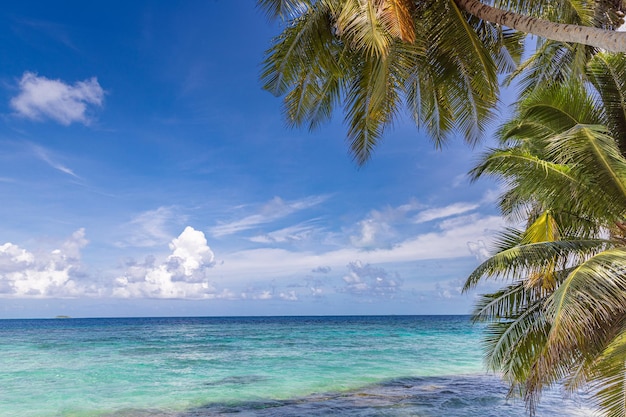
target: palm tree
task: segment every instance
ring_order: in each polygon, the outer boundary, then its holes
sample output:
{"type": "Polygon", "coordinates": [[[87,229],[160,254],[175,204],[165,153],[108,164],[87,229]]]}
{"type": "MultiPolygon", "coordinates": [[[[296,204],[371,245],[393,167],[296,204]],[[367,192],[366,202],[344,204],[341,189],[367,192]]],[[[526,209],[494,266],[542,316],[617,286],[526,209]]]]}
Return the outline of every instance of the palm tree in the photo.
{"type": "Polygon", "coordinates": [[[572,391],[582,386],[591,386],[597,404],[606,416],[626,416],[626,402],[623,394],[626,387],[626,225],[626,159],[623,152],[626,135],[626,56],[600,53],[590,59],[587,68],[588,85],[575,80],[528,93],[519,105],[515,117],[500,129],[502,147],[488,152],[473,173],[475,179],[486,174],[494,175],[504,181],[508,189],[500,201],[504,215],[529,219],[525,230],[507,230],[500,238],[494,255],[475,270],[465,284],[466,291],[485,279],[503,279],[509,283],[499,291],[482,296],[476,307],[475,319],[489,322],[484,342],[488,367],[499,372],[511,383],[511,392],[522,394],[533,411],[542,388],[561,381],[572,391]]]}
{"type": "Polygon", "coordinates": [[[440,145],[454,132],[460,131],[470,144],[478,141],[498,101],[498,74],[511,72],[522,55],[524,34],[509,28],[550,37],[552,56],[573,56],[569,49],[577,51],[570,60],[576,69],[587,63],[579,56],[590,57],[598,48],[626,50],[626,34],[612,31],[622,23],[622,0],[587,1],[583,0],[562,0],[556,8],[554,0],[496,0],[495,4],[508,10],[496,9],[474,0],[259,0],[259,5],[271,16],[286,20],[285,28],[267,52],[262,77],[266,89],[284,98],[284,113],[289,124],[295,126],[308,125],[311,130],[329,119],[336,106],[343,105],[351,150],[358,164],[365,163],[387,127],[400,117],[404,106],[419,127],[426,129],[436,145],[440,145]],[[598,33],[609,42],[590,42],[598,33]],[[574,37],[571,29],[584,34],[582,38],[574,37]],[[543,26],[549,27],[549,33],[535,30],[543,26]],[[575,46],[577,41],[592,45],[587,47],[575,46]],[[539,17],[562,23],[542,22],[539,17]]]}

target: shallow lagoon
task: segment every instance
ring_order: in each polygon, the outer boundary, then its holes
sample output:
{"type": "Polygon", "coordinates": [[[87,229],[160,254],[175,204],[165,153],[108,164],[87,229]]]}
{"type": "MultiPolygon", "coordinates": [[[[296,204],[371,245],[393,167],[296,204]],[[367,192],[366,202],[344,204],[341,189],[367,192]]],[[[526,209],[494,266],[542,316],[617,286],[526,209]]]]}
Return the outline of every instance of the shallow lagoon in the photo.
{"type": "MultiPolygon", "coordinates": [[[[235,414],[242,416],[469,416],[525,416],[523,402],[506,400],[507,388],[495,376],[485,374],[481,360],[480,327],[472,325],[468,316],[361,316],[351,317],[157,318],[33,320],[0,320],[0,387],[1,416],[215,416],[235,414]]],[[[554,391],[544,396],[538,416],[583,416],[592,414],[580,398],[562,399],[560,392],[554,391]]]]}

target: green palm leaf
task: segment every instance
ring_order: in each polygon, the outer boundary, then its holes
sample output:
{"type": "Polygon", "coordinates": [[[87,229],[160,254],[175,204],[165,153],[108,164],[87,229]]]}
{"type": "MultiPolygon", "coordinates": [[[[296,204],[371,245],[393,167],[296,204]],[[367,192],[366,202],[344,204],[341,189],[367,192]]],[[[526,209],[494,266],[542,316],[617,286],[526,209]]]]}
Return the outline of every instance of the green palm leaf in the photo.
{"type": "Polygon", "coordinates": [[[558,264],[578,263],[592,255],[604,250],[612,242],[602,239],[584,239],[568,241],[564,240],[552,242],[541,242],[515,246],[509,249],[501,251],[485,261],[474,270],[467,279],[464,285],[463,291],[467,291],[473,288],[482,280],[486,278],[510,280],[534,273],[540,273],[552,265],[555,259],[559,260],[558,264]]]}
{"type": "Polygon", "coordinates": [[[604,122],[613,136],[617,141],[622,154],[626,154],[626,55],[622,54],[610,54],[602,53],[594,56],[587,66],[587,71],[590,80],[602,101],[604,112],[604,122]]]}
{"type": "Polygon", "coordinates": [[[302,11],[312,6],[312,1],[308,0],[257,0],[258,5],[266,14],[269,18],[274,19],[278,18],[283,19],[288,19],[294,16],[302,13],[302,11]]]}
{"type": "Polygon", "coordinates": [[[622,417],[626,416],[626,370],[625,362],[626,354],[626,329],[623,328],[626,321],[626,317],[622,316],[618,322],[621,326],[618,333],[607,346],[594,363],[595,371],[592,377],[591,385],[596,392],[594,399],[597,406],[605,411],[606,417],[622,417]]]}

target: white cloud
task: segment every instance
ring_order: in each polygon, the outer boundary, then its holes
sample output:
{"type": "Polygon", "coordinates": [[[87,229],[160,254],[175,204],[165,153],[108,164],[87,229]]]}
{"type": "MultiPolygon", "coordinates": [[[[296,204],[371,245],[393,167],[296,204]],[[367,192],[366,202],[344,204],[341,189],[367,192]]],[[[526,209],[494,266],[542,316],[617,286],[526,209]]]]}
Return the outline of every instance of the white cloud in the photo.
{"type": "Polygon", "coordinates": [[[104,91],[95,77],[87,80],[77,82],[72,85],[67,84],[60,80],[53,80],[43,77],[31,72],[25,72],[19,83],[20,92],[17,96],[12,98],[10,102],[11,107],[21,116],[34,120],[51,119],[65,126],[75,122],[89,124],[90,118],[88,114],[89,106],[101,106],[104,99],[104,91]]]}
{"type": "Polygon", "coordinates": [[[45,149],[39,146],[32,145],[35,155],[40,159],[45,162],[53,168],[58,170],[64,173],[72,176],[76,178],[80,178],[71,169],[54,160],[45,149]]]}
{"type": "MultiPolygon", "coordinates": [[[[178,237],[168,237],[164,227],[177,217],[171,208],[163,208],[143,213],[126,225],[136,236],[134,244],[169,241],[169,252],[139,261],[129,260],[120,271],[99,274],[97,278],[86,276],[80,263],[80,253],[87,243],[81,230],[54,250],[39,254],[9,243],[0,246],[0,293],[4,296],[37,297],[62,297],[85,296],[136,298],[275,300],[292,301],[313,300],[331,296],[333,292],[371,298],[396,296],[402,289],[399,277],[384,269],[405,271],[422,260],[467,258],[481,254],[484,244],[505,224],[500,216],[486,216],[479,213],[442,219],[420,231],[412,221],[418,206],[414,203],[395,208],[388,208],[370,213],[369,220],[395,225],[392,244],[369,248],[346,245],[322,244],[310,250],[279,248],[263,248],[222,253],[218,263],[203,232],[187,227],[178,237]],[[284,284],[303,281],[307,282],[298,286],[284,284]],[[348,263],[348,273],[341,274],[348,263]],[[226,285],[217,280],[228,280],[226,285]]],[[[282,229],[285,236],[307,230],[304,225],[282,229]]],[[[443,288],[437,296],[455,295],[451,288],[443,288]]],[[[344,242],[351,237],[344,235],[344,242]]]]}
{"type": "Polygon", "coordinates": [[[468,242],[467,244],[470,251],[476,258],[478,261],[482,262],[488,259],[490,255],[489,251],[483,241],[479,241],[477,242],[468,242]]]}
{"type": "Polygon", "coordinates": [[[454,216],[468,212],[477,209],[479,206],[479,204],[471,203],[456,203],[443,207],[429,209],[421,212],[414,219],[415,223],[422,223],[444,218],[454,216]]]}
{"type": "Polygon", "coordinates": [[[80,256],[81,249],[87,245],[84,229],[79,229],[56,249],[36,255],[12,243],[6,243],[0,246],[0,295],[4,296],[44,298],[49,297],[71,297],[80,295],[97,293],[98,289],[81,280],[82,275],[81,271],[80,256]]]}
{"type": "Polygon", "coordinates": [[[387,240],[394,235],[394,231],[390,225],[386,222],[376,218],[369,218],[359,222],[359,234],[351,236],[350,240],[353,246],[364,248],[372,248],[380,246],[383,241],[387,240]]]}
{"type": "Polygon", "coordinates": [[[466,186],[469,182],[469,178],[467,174],[460,174],[453,178],[452,185],[453,188],[458,188],[462,186],[466,186]]]}
{"type": "Polygon", "coordinates": [[[449,220],[442,222],[438,231],[419,234],[404,239],[389,247],[364,251],[358,248],[348,247],[322,252],[303,251],[297,252],[279,248],[265,248],[239,251],[223,255],[221,264],[216,267],[216,272],[233,279],[246,279],[250,277],[276,277],[310,273],[321,265],[336,270],[357,258],[365,263],[374,264],[413,262],[430,259],[454,259],[474,256],[468,247],[468,242],[474,242],[478,240],[489,241],[497,231],[505,225],[504,220],[499,216],[483,216],[477,215],[463,217],[454,222],[449,220]]]}
{"type": "Polygon", "coordinates": [[[307,240],[313,234],[316,229],[310,225],[304,224],[297,225],[281,229],[264,234],[251,237],[249,240],[256,243],[265,243],[263,244],[280,243],[295,242],[307,240]]]}
{"type": "Polygon", "coordinates": [[[173,239],[169,246],[172,251],[173,251],[169,258],[170,262],[176,260],[183,269],[185,276],[191,276],[194,271],[206,266],[212,266],[214,258],[214,254],[208,246],[204,233],[197,231],[188,225],[178,238],[173,239]]]}
{"type": "Polygon", "coordinates": [[[288,291],[279,293],[279,298],[286,301],[298,301],[299,299],[297,294],[296,291],[292,290],[288,291]]]}
{"type": "Polygon", "coordinates": [[[387,272],[382,268],[377,267],[357,261],[348,264],[349,272],[343,278],[345,285],[340,291],[348,293],[356,296],[371,297],[392,298],[399,292],[402,282],[399,276],[389,277],[387,272]]]}
{"type": "Polygon", "coordinates": [[[123,232],[128,235],[115,244],[120,247],[151,247],[163,244],[172,239],[172,235],[168,230],[181,222],[186,220],[186,217],[176,213],[173,207],[158,207],[160,208],[143,212],[134,217],[131,221],[123,225],[123,232]]]}
{"type": "Polygon", "coordinates": [[[382,246],[389,246],[395,242],[398,236],[396,228],[398,225],[407,224],[407,214],[424,206],[414,201],[408,203],[394,208],[388,207],[382,210],[372,210],[367,217],[358,223],[356,234],[350,235],[350,241],[353,246],[367,249],[378,248],[382,246]]]}
{"type": "Polygon", "coordinates": [[[240,293],[239,298],[243,300],[272,300],[274,297],[274,290],[255,288],[248,288],[240,293]]]}
{"type": "Polygon", "coordinates": [[[222,223],[210,229],[211,233],[217,237],[234,234],[243,231],[251,229],[261,225],[270,223],[302,210],[318,205],[327,200],[328,196],[312,196],[300,200],[292,201],[285,201],[278,197],[276,197],[261,207],[259,212],[228,223],[222,223]]]}
{"type": "Polygon", "coordinates": [[[264,290],[258,295],[257,299],[262,300],[268,300],[273,298],[271,291],[267,290],[264,290]]]}
{"type": "Polygon", "coordinates": [[[435,293],[436,297],[444,299],[451,299],[461,297],[463,294],[463,288],[464,284],[463,280],[459,279],[455,279],[440,283],[435,284],[435,293]]]}
{"type": "Polygon", "coordinates": [[[212,283],[208,279],[207,270],[214,266],[214,255],[207,243],[204,233],[188,226],[177,238],[173,239],[169,246],[171,253],[164,262],[157,264],[153,258],[148,258],[142,264],[132,263],[128,265],[125,274],[117,278],[113,290],[113,296],[127,298],[143,297],[150,298],[206,299],[232,297],[231,292],[219,293],[212,283]]]}

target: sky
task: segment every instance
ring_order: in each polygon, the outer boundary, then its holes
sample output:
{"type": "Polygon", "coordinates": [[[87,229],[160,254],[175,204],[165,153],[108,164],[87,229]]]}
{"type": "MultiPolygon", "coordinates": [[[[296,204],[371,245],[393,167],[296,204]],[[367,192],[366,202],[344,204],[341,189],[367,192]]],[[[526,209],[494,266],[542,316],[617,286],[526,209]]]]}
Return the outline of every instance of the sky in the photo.
{"type": "Polygon", "coordinates": [[[0,318],[159,316],[332,315],[357,314],[470,314],[477,292],[460,293],[465,277],[485,259],[491,241],[504,224],[496,206],[500,186],[490,179],[471,183],[466,176],[492,138],[488,133],[478,147],[467,146],[459,136],[438,150],[407,116],[400,116],[365,166],[357,166],[348,151],[342,113],[316,131],[286,127],[280,99],[263,90],[259,78],[264,54],[281,25],[267,20],[252,0],[174,1],[25,1],[4,3],[0,17],[0,318]]]}

